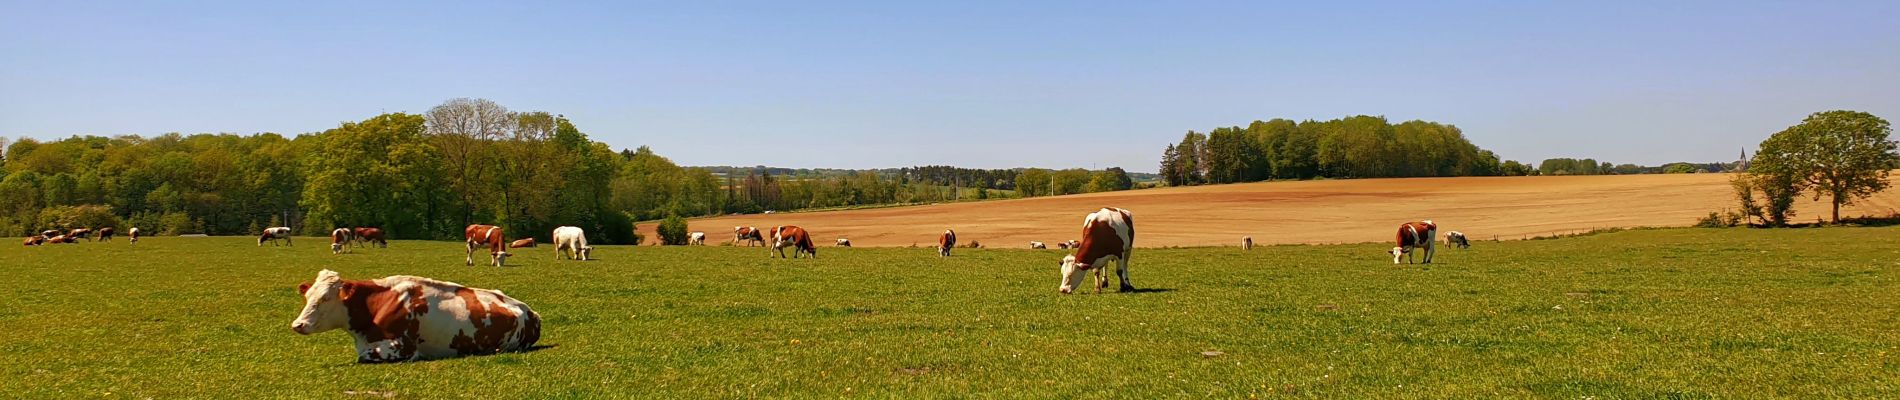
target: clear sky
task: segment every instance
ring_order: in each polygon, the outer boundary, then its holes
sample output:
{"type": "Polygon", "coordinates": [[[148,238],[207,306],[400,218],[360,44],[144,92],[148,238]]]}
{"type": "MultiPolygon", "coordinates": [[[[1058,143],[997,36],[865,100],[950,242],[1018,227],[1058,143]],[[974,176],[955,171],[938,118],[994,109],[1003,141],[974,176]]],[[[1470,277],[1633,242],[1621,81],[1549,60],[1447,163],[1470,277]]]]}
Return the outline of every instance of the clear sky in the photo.
{"type": "Polygon", "coordinates": [[[1123,167],[1133,171],[1154,171],[1163,146],[1186,132],[1271,118],[1320,119],[1362,114],[1455,123],[1476,143],[1509,159],[1588,157],[1615,162],[1726,161],[1814,111],[1848,108],[1900,120],[1900,1],[1854,2],[1294,2],[838,2],[233,2],[59,2],[0,0],[0,136],[49,138],[80,134],[315,132],[385,112],[420,112],[455,96],[489,98],[512,109],[563,113],[594,138],[622,149],[646,145],[682,164],[860,168],[939,164],[979,167],[1123,167]]]}

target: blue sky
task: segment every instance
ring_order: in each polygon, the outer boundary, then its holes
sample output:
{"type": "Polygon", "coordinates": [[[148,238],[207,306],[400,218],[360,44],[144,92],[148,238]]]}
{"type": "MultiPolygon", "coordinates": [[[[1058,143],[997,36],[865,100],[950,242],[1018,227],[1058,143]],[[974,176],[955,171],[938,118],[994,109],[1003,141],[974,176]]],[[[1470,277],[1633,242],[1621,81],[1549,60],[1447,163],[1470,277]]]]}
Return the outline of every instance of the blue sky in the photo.
{"type": "Polygon", "coordinates": [[[865,2],[231,3],[161,2],[77,4],[0,1],[0,136],[50,138],[78,134],[313,132],[385,112],[421,112],[452,97],[487,97],[513,109],[564,113],[594,138],[622,149],[645,144],[683,164],[861,168],[937,164],[983,167],[1110,167],[1153,172],[1162,148],[1185,132],[1270,118],[1321,119],[1363,114],[1454,123],[1479,145],[1510,159],[1591,157],[1614,162],[1725,161],[1813,111],[1848,108],[1900,119],[1900,2],[1151,2],[865,2]]]}

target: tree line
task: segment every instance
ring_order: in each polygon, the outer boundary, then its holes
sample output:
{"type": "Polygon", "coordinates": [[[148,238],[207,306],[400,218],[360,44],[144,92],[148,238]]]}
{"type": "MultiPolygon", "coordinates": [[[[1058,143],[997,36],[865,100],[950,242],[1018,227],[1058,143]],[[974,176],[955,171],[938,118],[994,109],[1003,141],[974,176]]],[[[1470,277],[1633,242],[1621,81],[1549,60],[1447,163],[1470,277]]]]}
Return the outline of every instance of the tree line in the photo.
{"type": "Polygon", "coordinates": [[[1160,166],[1161,180],[1172,186],[1248,182],[1275,179],[1352,178],[1455,176],[1486,176],[1503,174],[1505,165],[1495,153],[1480,148],[1468,141],[1456,126],[1417,120],[1391,124],[1383,117],[1361,115],[1324,121],[1310,120],[1298,122],[1286,119],[1255,121],[1248,125],[1216,128],[1205,134],[1189,130],[1179,143],[1169,145],[1164,149],[1160,166]]]}
{"type": "Polygon", "coordinates": [[[539,111],[513,111],[486,99],[452,99],[421,114],[388,113],[323,131],[287,137],[276,133],[136,136],[78,136],[43,142],[26,137],[0,144],[0,232],[18,236],[50,228],[134,226],[155,234],[253,235],[270,226],[290,226],[307,235],[322,235],[339,226],[377,226],[399,239],[459,239],[466,224],[500,224],[514,237],[545,237],[555,226],[572,225],[587,229],[592,240],[610,244],[639,243],[632,223],[666,218],[840,207],[920,203],[1124,189],[1132,187],[1118,167],[1103,171],[1018,169],[980,170],[933,166],[875,171],[829,170],[803,177],[786,169],[714,169],[683,167],[645,147],[619,151],[591,139],[565,116],[539,111]]]}

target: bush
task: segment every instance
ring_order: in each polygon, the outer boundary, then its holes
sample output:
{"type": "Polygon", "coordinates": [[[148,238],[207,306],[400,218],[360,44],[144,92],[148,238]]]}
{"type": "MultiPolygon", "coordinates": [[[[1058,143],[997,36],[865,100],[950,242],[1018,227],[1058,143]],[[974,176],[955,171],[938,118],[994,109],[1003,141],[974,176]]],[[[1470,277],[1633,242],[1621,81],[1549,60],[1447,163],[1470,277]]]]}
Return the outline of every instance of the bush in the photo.
{"type": "Polygon", "coordinates": [[[1744,219],[1743,213],[1726,211],[1724,212],[1710,212],[1707,216],[1700,219],[1694,226],[1702,228],[1715,228],[1734,227],[1740,225],[1744,219]]]}
{"type": "Polygon", "coordinates": [[[168,212],[159,217],[158,222],[160,226],[157,230],[160,235],[175,235],[195,233],[201,233],[199,225],[185,213],[181,212],[168,212]]]}
{"type": "Polygon", "coordinates": [[[104,205],[81,205],[77,206],[57,206],[46,208],[40,212],[40,226],[61,229],[86,228],[96,229],[106,227],[116,227],[120,222],[112,211],[112,207],[104,205]]]}
{"type": "Polygon", "coordinates": [[[666,245],[684,245],[688,243],[688,228],[686,220],[676,214],[671,214],[659,224],[656,230],[661,239],[661,244],[666,245]]]}

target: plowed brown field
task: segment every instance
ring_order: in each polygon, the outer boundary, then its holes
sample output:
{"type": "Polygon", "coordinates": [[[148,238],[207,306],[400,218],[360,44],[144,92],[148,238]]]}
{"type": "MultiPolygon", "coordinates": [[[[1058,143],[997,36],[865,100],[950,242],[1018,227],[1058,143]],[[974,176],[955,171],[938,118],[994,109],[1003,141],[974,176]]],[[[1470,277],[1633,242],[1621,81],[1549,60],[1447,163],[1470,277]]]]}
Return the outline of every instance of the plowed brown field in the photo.
{"type": "MultiPolygon", "coordinates": [[[[690,220],[690,230],[707,232],[711,243],[730,241],[733,226],[799,225],[810,231],[820,246],[829,246],[837,238],[848,238],[857,246],[934,246],[937,235],[946,228],[955,229],[964,243],[975,240],[990,248],[1026,248],[1029,241],[1055,242],[1078,238],[1083,215],[1107,205],[1131,210],[1138,230],[1136,246],[1234,246],[1246,235],[1260,244],[1327,243],[1391,241],[1399,223],[1432,218],[1445,231],[1460,230],[1474,240],[1506,240],[1617,227],[1688,226],[1711,211],[1735,208],[1728,174],[1675,174],[1663,175],[1428,178],[1271,182],[1156,189],[1010,200],[840,211],[725,216],[690,220]]],[[[1842,216],[1891,215],[1900,209],[1900,195],[1890,190],[1842,211],[1842,216]]],[[[1804,197],[1798,204],[1798,222],[1827,216],[1827,205],[1804,197]]],[[[641,224],[638,230],[653,239],[653,224],[641,224]]]]}

